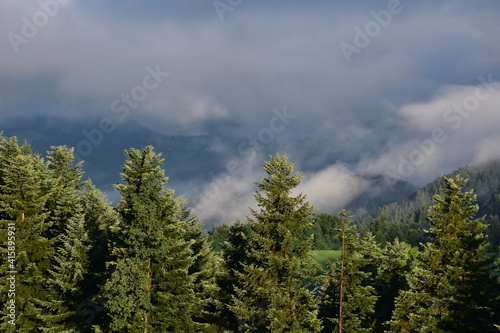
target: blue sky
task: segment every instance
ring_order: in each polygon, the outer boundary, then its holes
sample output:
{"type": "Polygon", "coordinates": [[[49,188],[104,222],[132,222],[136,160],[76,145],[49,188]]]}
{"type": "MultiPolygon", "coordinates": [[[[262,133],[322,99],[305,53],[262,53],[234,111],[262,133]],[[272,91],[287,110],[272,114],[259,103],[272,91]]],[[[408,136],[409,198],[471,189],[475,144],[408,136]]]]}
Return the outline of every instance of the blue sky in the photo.
{"type": "MultiPolygon", "coordinates": [[[[73,119],[104,118],[121,114],[115,107],[126,105],[122,95],[134,95],[127,116],[156,131],[168,134],[194,134],[215,133],[241,141],[266,129],[275,115],[272,110],[285,108],[296,117],[273,137],[302,169],[306,170],[304,188],[323,196],[318,184],[329,184],[341,194],[349,188],[362,188],[354,173],[363,172],[383,173],[422,185],[438,175],[463,165],[500,159],[500,110],[500,3],[496,1],[252,1],[248,0],[110,1],[47,0],[37,1],[0,0],[0,122],[16,117],[33,117],[36,113],[73,119]],[[310,156],[306,142],[322,146],[322,153],[310,156]],[[154,70],[167,74],[158,82],[146,77],[154,70]],[[346,45],[356,52],[346,55],[346,45]]],[[[232,187],[247,181],[234,173],[232,187]]],[[[260,161],[245,172],[254,176],[260,161]]],[[[215,149],[225,149],[223,140],[215,149]]]]}

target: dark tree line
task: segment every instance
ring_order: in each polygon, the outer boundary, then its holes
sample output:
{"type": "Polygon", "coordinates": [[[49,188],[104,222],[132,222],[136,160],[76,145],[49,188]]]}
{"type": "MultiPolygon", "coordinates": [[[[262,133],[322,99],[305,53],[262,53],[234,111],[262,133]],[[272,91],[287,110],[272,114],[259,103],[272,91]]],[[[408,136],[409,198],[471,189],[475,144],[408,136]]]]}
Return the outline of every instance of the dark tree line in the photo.
{"type": "MultiPolygon", "coordinates": [[[[64,146],[52,147],[45,157],[33,153],[28,144],[20,145],[15,137],[0,140],[0,224],[2,261],[0,290],[1,314],[0,330],[10,332],[486,332],[495,330],[499,314],[499,285],[494,256],[490,254],[484,218],[475,218],[478,210],[473,192],[463,190],[467,180],[459,176],[443,179],[444,185],[426,214],[429,224],[427,241],[418,248],[398,239],[389,240],[376,232],[383,223],[378,221],[361,232],[347,211],[341,211],[338,216],[317,213],[303,193],[293,194],[302,177],[284,155],[274,155],[264,166],[265,175],[256,185],[255,199],[259,208],[250,210],[246,223],[236,222],[230,226],[224,225],[207,234],[196,217],[191,216],[185,201],[170,189],[162,165],[165,160],[150,147],[126,150],[121,184],[115,185],[122,197],[114,209],[90,180],[83,181],[82,165],[74,162],[73,149],[64,146]],[[323,273],[315,261],[313,249],[338,249],[341,256],[323,273]],[[15,260],[7,260],[10,249],[7,240],[13,233],[7,226],[15,226],[15,260]],[[15,297],[9,293],[11,275],[15,274],[15,297]],[[14,320],[8,306],[13,298],[15,302],[14,320]]],[[[497,205],[496,197],[492,197],[488,205],[497,205]]]]}

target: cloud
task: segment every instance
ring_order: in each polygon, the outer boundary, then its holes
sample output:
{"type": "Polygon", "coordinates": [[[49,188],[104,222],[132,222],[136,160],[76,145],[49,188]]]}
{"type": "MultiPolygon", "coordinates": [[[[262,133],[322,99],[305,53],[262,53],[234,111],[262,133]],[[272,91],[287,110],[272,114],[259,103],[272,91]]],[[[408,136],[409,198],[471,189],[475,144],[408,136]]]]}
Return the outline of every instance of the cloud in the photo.
{"type": "Polygon", "coordinates": [[[244,221],[249,212],[249,207],[256,207],[255,199],[252,197],[256,189],[253,181],[260,181],[260,174],[259,169],[261,168],[263,159],[261,155],[251,155],[232,159],[229,163],[226,171],[213,177],[210,182],[201,182],[191,187],[189,197],[193,198],[195,202],[192,207],[193,211],[198,215],[202,217],[204,222],[208,225],[226,223],[231,224],[237,219],[244,221]]]}
{"type": "MultiPolygon", "coordinates": [[[[389,173],[419,184],[429,181],[440,173],[464,164],[498,157],[495,132],[498,92],[492,93],[467,119],[448,109],[475,93],[480,75],[498,80],[500,73],[498,30],[500,26],[500,4],[487,2],[445,1],[401,1],[403,10],[375,35],[369,36],[369,44],[347,62],[339,46],[342,42],[354,43],[358,31],[374,20],[373,12],[387,10],[387,3],[332,1],[244,1],[221,20],[211,1],[105,1],[68,1],[25,43],[19,44],[17,54],[8,38],[0,39],[0,93],[3,103],[0,113],[2,121],[9,117],[32,117],[38,113],[75,119],[119,117],[112,109],[112,103],[142,85],[149,66],[169,72],[169,76],[130,112],[130,117],[153,130],[167,134],[204,134],[219,138],[219,145],[212,150],[227,159],[235,157],[223,150],[256,134],[269,125],[272,110],[285,105],[296,117],[267,149],[286,153],[305,174],[305,182],[319,206],[326,207],[326,200],[343,202],[333,191],[319,188],[322,180],[348,197],[352,194],[347,188],[364,188],[348,170],[389,173]],[[447,140],[430,148],[433,156],[420,163],[420,152],[437,127],[443,129],[447,140]],[[411,156],[418,166],[407,165],[411,156]],[[328,197],[314,197],[316,191],[328,197]],[[341,183],[333,182],[336,175],[341,183]]],[[[11,33],[22,35],[27,20],[32,22],[44,2],[0,0],[0,35],[6,37],[11,33]]],[[[228,196],[197,204],[210,218],[227,219],[241,207],[234,197],[246,205],[249,201],[240,196],[247,188],[248,179],[234,174],[234,189],[227,188],[228,196]]],[[[258,174],[259,165],[252,165],[247,175],[258,174]]]]}
{"type": "Polygon", "coordinates": [[[338,210],[345,208],[348,203],[357,196],[369,188],[369,183],[357,175],[345,165],[339,163],[328,167],[316,173],[308,173],[304,174],[303,183],[298,187],[298,191],[304,192],[310,202],[314,204],[317,209],[322,212],[337,213],[338,210]]]}
{"type": "MultiPolygon", "coordinates": [[[[203,186],[198,183],[198,188],[190,195],[198,201],[192,207],[194,212],[203,218],[208,225],[224,223],[232,223],[236,219],[243,221],[249,213],[249,207],[257,208],[253,195],[257,189],[252,181],[260,181],[262,175],[260,171],[263,161],[262,157],[249,160],[245,159],[233,160],[238,166],[233,173],[225,172],[216,176],[207,184],[203,186]]],[[[336,213],[340,209],[345,208],[350,201],[369,189],[370,181],[363,178],[353,172],[345,165],[339,163],[328,167],[318,172],[309,172],[304,174],[302,182],[290,195],[297,195],[301,192],[305,193],[308,201],[315,205],[316,209],[322,212],[336,213]]]]}
{"type": "Polygon", "coordinates": [[[491,76],[480,76],[476,86],[464,86],[450,85],[439,88],[433,98],[425,102],[404,105],[397,110],[402,119],[403,127],[413,135],[403,137],[387,146],[386,151],[377,158],[360,163],[361,169],[377,173],[387,173],[392,176],[423,184],[433,178],[438,173],[446,173],[462,165],[495,160],[500,157],[497,147],[500,143],[498,132],[498,106],[500,102],[500,84],[491,76]]]}

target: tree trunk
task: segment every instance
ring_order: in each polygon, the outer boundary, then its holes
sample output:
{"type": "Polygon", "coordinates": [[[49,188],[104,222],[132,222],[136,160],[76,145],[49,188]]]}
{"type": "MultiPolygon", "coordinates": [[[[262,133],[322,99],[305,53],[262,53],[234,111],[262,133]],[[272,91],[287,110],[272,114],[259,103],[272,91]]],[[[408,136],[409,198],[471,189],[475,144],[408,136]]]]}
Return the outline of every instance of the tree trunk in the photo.
{"type": "Polygon", "coordinates": [[[343,329],[343,297],[344,289],[343,291],[344,285],[344,276],[345,254],[345,220],[346,219],[342,218],[342,238],[341,259],[341,271],[339,289],[339,333],[342,333],[343,329]]]}

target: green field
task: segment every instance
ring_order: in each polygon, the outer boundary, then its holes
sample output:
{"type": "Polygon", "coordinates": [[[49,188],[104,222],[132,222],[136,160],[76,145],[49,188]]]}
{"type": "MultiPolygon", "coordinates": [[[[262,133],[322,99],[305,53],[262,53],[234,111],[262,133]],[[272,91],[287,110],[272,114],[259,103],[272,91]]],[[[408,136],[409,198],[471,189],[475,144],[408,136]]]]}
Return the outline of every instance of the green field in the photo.
{"type": "Polygon", "coordinates": [[[327,262],[330,261],[334,261],[339,258],[341,254],[341,250],[314,250],[313,252],[316,254],[315,259],[318,264],[320,264],[324,271],[327,267],[327,262]]]}

